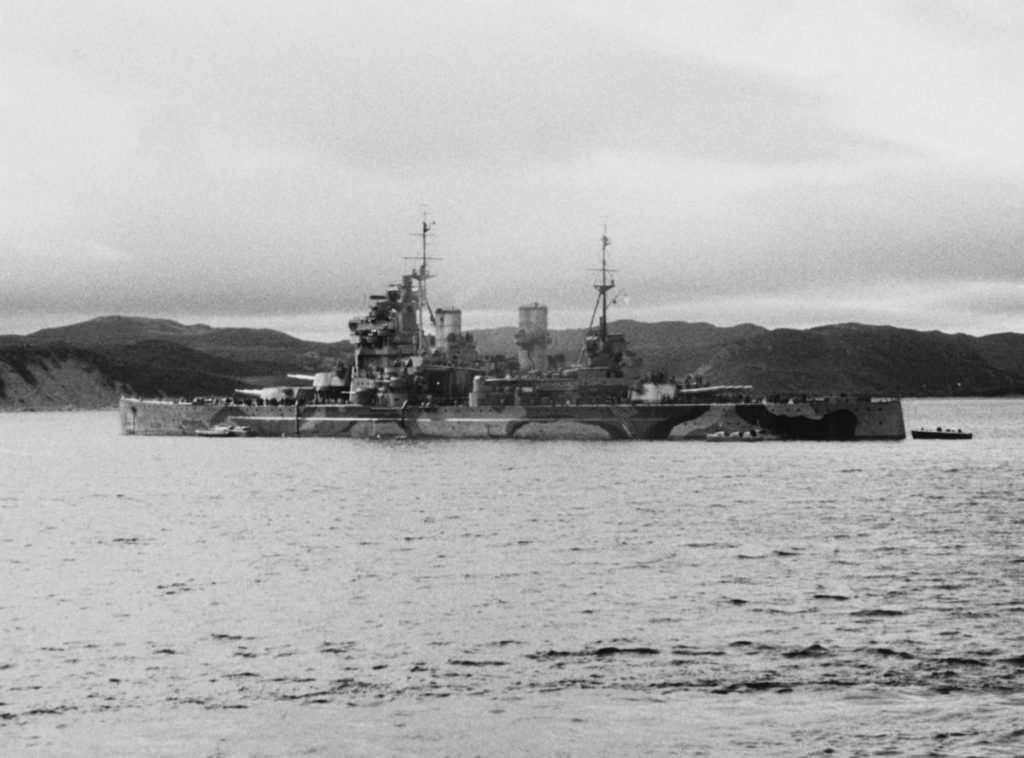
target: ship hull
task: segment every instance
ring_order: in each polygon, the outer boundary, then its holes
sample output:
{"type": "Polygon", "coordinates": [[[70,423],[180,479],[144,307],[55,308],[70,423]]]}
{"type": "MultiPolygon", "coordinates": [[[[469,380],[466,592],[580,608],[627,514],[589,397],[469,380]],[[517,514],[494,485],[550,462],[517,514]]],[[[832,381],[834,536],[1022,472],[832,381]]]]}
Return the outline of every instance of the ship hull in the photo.
{"type": "Polygon", "coordinates": [[[766,431],[781,438],[804,440],[892,440],[906,437],[900,400],[873,401],[842,398],[786,402],[519,406],[418,406],[402,408],[332,404],[282,405],[197,404],[123,397],[118,410],[124,434],[151,435],[193,435],[222,423],[249,427],[249,436],[451,439],[651,440],[678,439],[706,440],[709,433],[720,432],[766,431]]]}

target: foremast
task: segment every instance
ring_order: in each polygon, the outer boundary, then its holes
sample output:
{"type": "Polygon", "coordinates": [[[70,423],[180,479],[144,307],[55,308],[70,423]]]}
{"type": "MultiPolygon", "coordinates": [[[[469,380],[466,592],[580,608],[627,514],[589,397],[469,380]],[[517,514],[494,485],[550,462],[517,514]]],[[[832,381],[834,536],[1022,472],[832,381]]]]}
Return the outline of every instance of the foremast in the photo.
{"type": "Polygon", "coordinates": [[[429,353],[431,346],[429,336],[426,331],[426,314],[432,327],[436,327],[436,320],[427,295],[427,280],[432,277],[428,269],[428,260],[437,260],[427,255],[428,237],[435,223],[424,214],[420,232],[416,235],[421,238],[421,254],[414,258],[406,259],[419,261],[419,267],[413,270],[412,277],[417,283],[417,303],[418,313],[417,324],[418,328],[417,351],[421,356],[429,353]]]}

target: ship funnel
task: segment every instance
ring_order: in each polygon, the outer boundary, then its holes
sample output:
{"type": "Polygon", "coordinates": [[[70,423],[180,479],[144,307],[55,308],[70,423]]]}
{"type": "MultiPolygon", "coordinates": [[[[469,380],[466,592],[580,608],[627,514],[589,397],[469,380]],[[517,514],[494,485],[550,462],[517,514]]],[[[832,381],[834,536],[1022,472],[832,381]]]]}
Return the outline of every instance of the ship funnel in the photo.
{"type": "Polygon", "coordinates": [[[447,309],[442,308],[435,310],[437,343],[439,348],[444,351],[449,351],[462,341],[462,333],[461,310],[455,308],[447,309]]]}
{"type": "Polygon", "coordinates": [[[548,366],[547,349],[551,342],[548,332],[548,310],[546,306],[536,303],[519,307],[519,329],[515,336],[515,342],[519,349],[519,359],[520,371],[524,373],[546,371],[548,366]]]}

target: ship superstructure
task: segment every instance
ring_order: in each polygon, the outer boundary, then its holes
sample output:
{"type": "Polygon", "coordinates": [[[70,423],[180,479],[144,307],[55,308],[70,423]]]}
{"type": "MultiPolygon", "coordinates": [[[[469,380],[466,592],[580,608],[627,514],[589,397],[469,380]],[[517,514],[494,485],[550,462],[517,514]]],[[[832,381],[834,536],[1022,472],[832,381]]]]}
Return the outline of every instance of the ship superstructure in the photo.
{"type": "Polygon", "coordinates": [[[486,372],[486,365],[480,362],[471,335],[462,332],[461,310],[455,308],[432,310],[427,296],[426,283],[430,277],[427,250],[429,237],[433,224],[424,219],[421,230],[422,252],[418,266],[410,273],[403,276],[400,285],[392,285],[384,295],[370,296],[374,302],[368,314],[349,321],[349,330],[355,341],[354,363],[351,374],[350,403],[358,405],[390,408],[448,401],[454,398],[468,396],[474,375],[486,372]],[[427,327],[428,319],[437,334],[430,334],[427,327]]]}

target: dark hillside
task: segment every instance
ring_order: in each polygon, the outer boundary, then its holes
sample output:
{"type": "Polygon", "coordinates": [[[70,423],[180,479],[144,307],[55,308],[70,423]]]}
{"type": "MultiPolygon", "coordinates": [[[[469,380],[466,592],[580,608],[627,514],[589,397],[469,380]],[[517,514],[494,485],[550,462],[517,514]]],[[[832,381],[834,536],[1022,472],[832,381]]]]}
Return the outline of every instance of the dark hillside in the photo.
{"type": "Polygon", "coordinates": [[[105,356],[89,350],[58,344],[40,347],[23,344],[0,345],[0,409],[99,408],[112,406],[125,388],[116,380],[117,370],[105,356]]]}
{"type": "Polygon", "coordinates": [[[767,334],[767,329],[748,324],[731,327],[717,327],[707,323],[661,322],[650,324],[631,321],[613,322],[608,326],[610,331],[624,333],[629,341],[631,349],[641,358],[648,369],[681,379],[688,375],[704,372],[712,366],[716,358],[727,346],[767,334]]]}
{"type": "Polygon", "coordinates": [[[308,373],[332,367],[340,360],[351,364],[353,352],[352,346],[348,342],[322,343],[304,341],[274,330],[236,329],[217,329],[187,340],[183,343],[195,350],[248,365],[248,376],[277,374],[282,375],[295,372],[308,373]]]}
{"type": "Polygon", "coordinates": [[[196,349],[205,350],[213,350],[221,348],[237,349],[242,348],[281,348],[298,349],[306,343],[299,339],[278,331],[269,329],[229,328],[218,328],[186,336],[180,341],[196,349]]]}
{"type": "Polygon", "coordinates": [[[149,340],[121,347],[104,355],[115,379],[131,387],[136,395],[164,397],[222,396],[231,394],[234,389],[249,386],[242,378],[250,372],[249,365],[207,354],[172,342],[157,340],[149,340]]]}
{"type": "Polygon", "coordinates": [[[1024,375],[1024,335],[1013,333],[999,333],[977,338],[977,348],[980,354],[990,363],[996,367],[1014,374],[1024,375]]]}
{"type": "Polygon", "coordinates": [[[897,394],[919,396],[1014,393],[1024,390],[1024,377],[992,365],[979,351],[976,338],[933,332],[924,333],[890,327],[843,324],[804,330],[779,329],[731,345],[714,359],[707,378],[713,382],[739,382],[753,384],[756,392],[897,394]]]}

